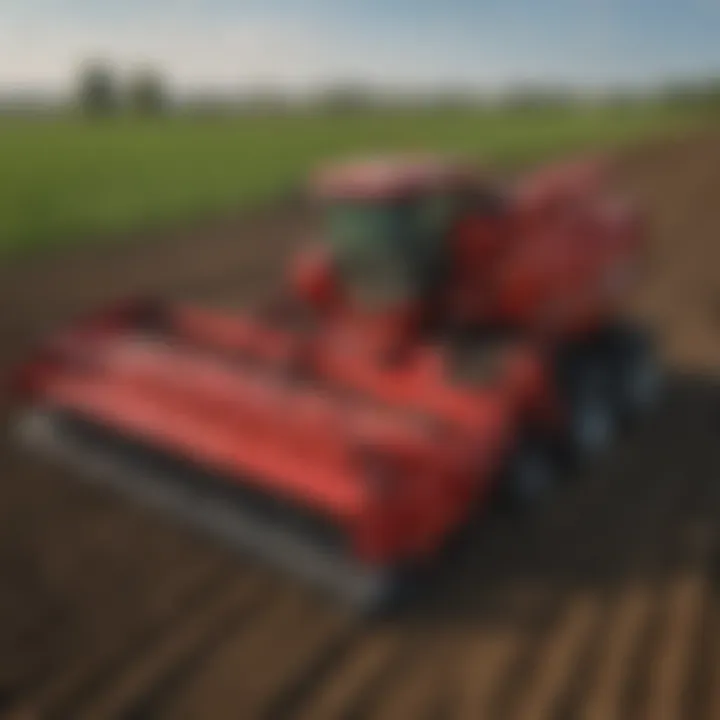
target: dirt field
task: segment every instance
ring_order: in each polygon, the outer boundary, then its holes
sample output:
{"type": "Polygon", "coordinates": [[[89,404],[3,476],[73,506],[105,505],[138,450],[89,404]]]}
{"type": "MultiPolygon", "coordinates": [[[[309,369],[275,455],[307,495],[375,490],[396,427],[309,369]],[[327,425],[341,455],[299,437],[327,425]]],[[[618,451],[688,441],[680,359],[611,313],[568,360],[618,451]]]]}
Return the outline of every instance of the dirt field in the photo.
{"type": "MultiPolygon", "coordinates": [[[[704,137],[669,146],[643,149],[623,158],[623,177],[648,206],[657,225],[650,280],[635,299],[635,310],[659,329],[670,372],[667,397],[657,416],[530,518],[493,517],[415,608],[395,620],[361,621],[340,607],[319,601],[306,589],[181,530],[164,519],[21,456],[4,439],[0,447],[0,718],[322,718],[613,719],[720,718],[720,378],[720,304],[720,138],[704,137]]],[[[291,210],[244,219],[230,218],[200,232],[187,230],[149,244],[142,241],[73,250],[55,258],[26,259],[0,271],[0,366],[5,371],[43,331],[100,301],[138,290],[232,304],[258,294],[274,277],[305,222],[291,210]]]]}

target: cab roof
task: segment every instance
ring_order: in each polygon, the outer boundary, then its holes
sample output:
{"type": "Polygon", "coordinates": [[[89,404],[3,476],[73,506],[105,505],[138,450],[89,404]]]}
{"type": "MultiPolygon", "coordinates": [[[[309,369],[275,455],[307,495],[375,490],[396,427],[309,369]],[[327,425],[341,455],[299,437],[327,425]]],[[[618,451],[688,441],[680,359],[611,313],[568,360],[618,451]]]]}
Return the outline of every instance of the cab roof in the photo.
{"type": "Polygon", "coordinates": [[[313,192],[322,198],[337,199],[392,199],[419,195],[435,189],[466,187],[476,185],[480,175],[469,163],[445,156],[413,155],[399,155],[352,160],[331,164],[320,169],[314,177],[311,184],[313,192]]]}

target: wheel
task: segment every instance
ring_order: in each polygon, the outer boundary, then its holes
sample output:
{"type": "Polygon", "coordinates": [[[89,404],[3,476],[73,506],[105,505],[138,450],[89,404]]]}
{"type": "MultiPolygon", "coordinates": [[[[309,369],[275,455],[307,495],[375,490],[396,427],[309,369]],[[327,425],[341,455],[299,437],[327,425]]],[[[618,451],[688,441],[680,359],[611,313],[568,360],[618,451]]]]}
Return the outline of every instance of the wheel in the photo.
{"type": "Polygon", "coordinates": [[[402,566],[389,571],[383,585],[382,589],[375,598],[362,609],[366,617],[374,619],[381,619],[391,617],[406,610],[422,592],[422,580],[430,571],[426,568],[421,568],[406,566],[402,566]]]}
{"type": "Polygon", "coordinates": [[[608,447],[614,436],[616,424],[615,406],[612,393],[612,374],[602,354],[598,353],[580,363],[575,372],[569,395],[569,441],[571,454],[579,460],[596,456],[608,447]]]}
{"type": "Polygon", "coordinates": [[[659,400],[662,384],[662,375],[653,344],[647,336],[637,330],[618,331],[614,344],[614,383],[613,392],[615,405],[618,415],[623,422],[634,422],[652,410],[659,400]]]}
{"type": "Polygon", "coordinates": [[[506,507],[523,511],[538,505],[552,490],[556,484],[557,478],[557,464],[548,444],[539,438],[529,437],[522,440],[518,445],[509,460],[500,488],[501,500],[506,507]]]}

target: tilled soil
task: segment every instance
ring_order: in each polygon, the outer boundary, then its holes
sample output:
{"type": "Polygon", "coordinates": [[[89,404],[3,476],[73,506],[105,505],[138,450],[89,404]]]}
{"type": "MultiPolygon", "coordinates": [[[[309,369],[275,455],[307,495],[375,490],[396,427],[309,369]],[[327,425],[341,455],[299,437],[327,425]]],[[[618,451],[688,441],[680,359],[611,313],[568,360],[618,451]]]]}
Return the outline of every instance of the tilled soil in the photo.
{"type": "MultiPolygon", "coordinates": [[[[720,368],[720,137],[702,137],[636,151],[622,158],[623,178],[647,207],[655,226],[649,276],[634,302],[634,310],[659,331],[668,368],[668,392],[660,409],[642,428],[621,439],[611,453],[560,490],[550,503],[527,517],[492,516],[453,563],[439,573],[425,595],[398,617],[369,620],[316,596],[305,587],[177,527],[164,518],[85,484],[17,452],[6,439],[0,446],[0,718],[408,718],[627,719],[720,718],[720,382],[713,377],[720,368]]],[[[286,254],[311,226],[299,211],[289,209],[220,221],[207,228],[178,231],[148,244],[141,238],[18,261],[0,275],[0,366],[5,372],[45,331],[98,303],[130,293],[149,293],[235,305],[257,296],[278,279],[286,254]]]]}

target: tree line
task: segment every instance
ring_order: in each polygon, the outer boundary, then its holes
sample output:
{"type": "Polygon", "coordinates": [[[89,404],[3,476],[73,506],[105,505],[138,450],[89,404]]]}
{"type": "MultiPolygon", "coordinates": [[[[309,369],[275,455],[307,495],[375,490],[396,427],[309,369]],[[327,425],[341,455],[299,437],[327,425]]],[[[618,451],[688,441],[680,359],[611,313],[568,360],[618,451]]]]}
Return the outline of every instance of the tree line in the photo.
{"type": "Polygon", "coordinates": [[[121,78],[110,64],[99,61],[85,63],[78,73],[76,101],[82,111],[89,116],[98,117],[115,115],[122,112],[130,112],[145,116],[161,114],[166,108],[168,96],[164,79],[160,72],[150,67],[139,68],[125,78],[121,78]]]}
{"type": "MultiPolygon", "coordinates": [[[[666,104],[701,104],[720,105],[720,81],[712,78],[670,82],[640,89],[622,89],[608,90],[598,95],[572,88],[549,85],[524,85],[508,88],[499,98],[486,96],[479,92],[460,89],[418,93],[389,92],[358,83],[342,82],[321,89],[313,96],[303,100],[305,107],[323,112],[352,113],[386,108],[419,107],[429,109],[501,107],[523,109],[560,106],[589,102],[602,105],[620,105],[651,101],[666,104]]],[[[122,78],[109,63],[97,61],[84,64],[80,69],[77,80],[76,102],[85,114],[94,118],[125,113],[147,116],[162,114],[171,107],[170,97],[163,74],[151,67],[140,68],[122,78]]],[[[201,93],[172,104],[173,109],[196,114],[221,114],[239,112],[280,112],[297,109],[297,101],[281,91],[261,88],[252,93],[216,96],[201,93]]]]}

